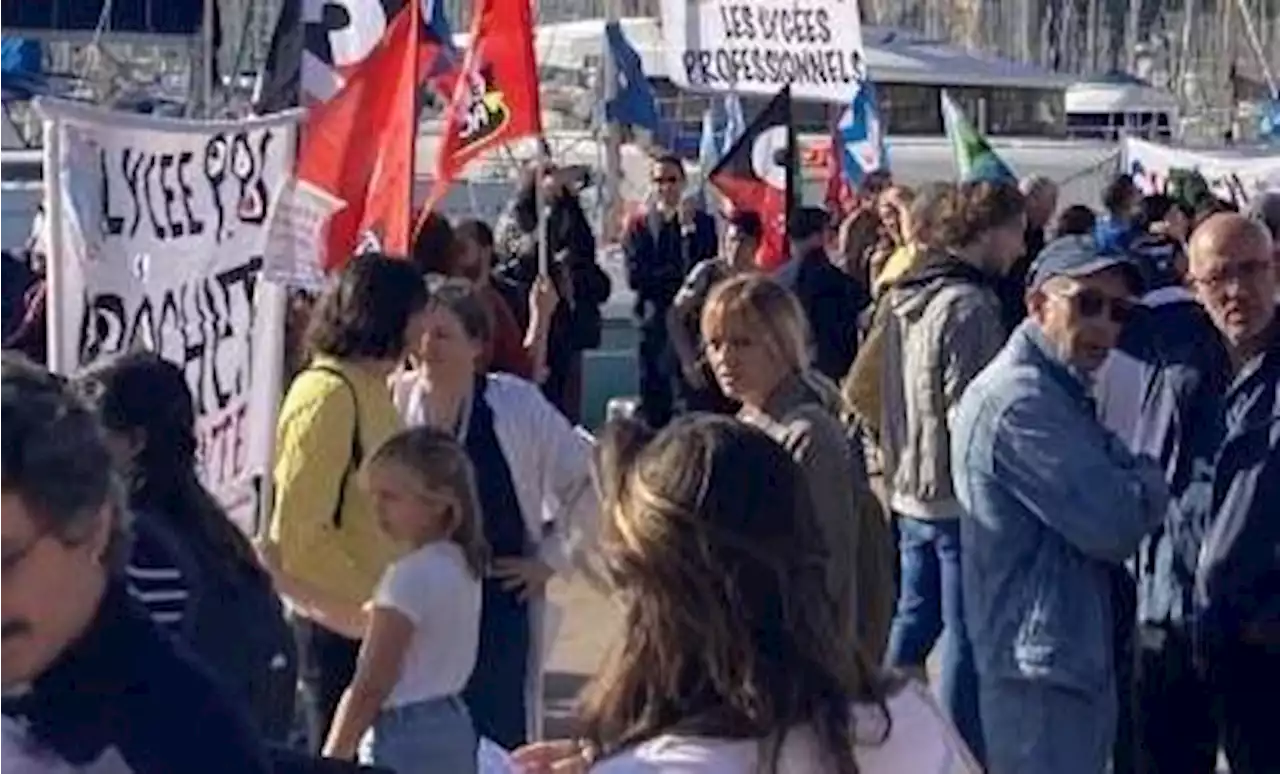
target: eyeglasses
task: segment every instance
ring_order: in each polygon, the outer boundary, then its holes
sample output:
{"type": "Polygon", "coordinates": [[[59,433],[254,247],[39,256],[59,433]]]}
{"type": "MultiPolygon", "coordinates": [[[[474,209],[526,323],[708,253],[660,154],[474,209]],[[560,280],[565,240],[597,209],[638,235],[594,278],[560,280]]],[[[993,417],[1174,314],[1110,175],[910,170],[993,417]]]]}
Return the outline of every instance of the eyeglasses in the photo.
{"type": "Polygon", "coordinates": [[[1112,322],[1118,325],[1124,325],[1131,319],[1134,307],[1133,303],[1127,299],[1112,297],[1094,289],[1083,289],[1075,292],[1061,292],[1052,294],[1071,303],[1077,314],[1083,318],[1093,319],[1106,314],[1112,322]]]}
{"type": "Polygon", "coordinates": [[[1225,288],[1229,282],[1234,281],[1242,285],[1248,285],[1260,278],[1270,265],[1266,260],[1253,260],[1230,263],[1220,268],[1202,275],[1189,275],[1189,279],[1196,284],[1212,291],[1219,291],[1225,288]]]}
{"type": "Polygon", "coordinates": [[[674,184],[679,182],[679,179],[675,175],[670,176],[652,177],[652,181],[655,185],[666,184],[674,184]]]}

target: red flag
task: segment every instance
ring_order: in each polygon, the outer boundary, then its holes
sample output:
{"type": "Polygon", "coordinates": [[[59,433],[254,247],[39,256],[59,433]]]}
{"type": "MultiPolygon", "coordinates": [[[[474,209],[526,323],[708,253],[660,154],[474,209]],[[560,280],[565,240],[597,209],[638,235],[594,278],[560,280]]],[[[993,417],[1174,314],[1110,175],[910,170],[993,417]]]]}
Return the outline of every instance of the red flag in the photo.
{"type": "Polygon", "coordinates": [[[436,178],[423,215],[428,214],[468,163],[486,151],[522,137],[541,135],[542,128],[530,0],[478,0],[469,47],[466,53],[461,73],[445,117],[445,130],[437,160],[436,178]]]}
{"type": "Polygon", "coordinates": [[[300,139],[297,176],[346,201],[346,207],[335,214],[328,227],[325,269],[339,269],[363,240],[375,240],[380,250],[394,254],[407,255],[411,236],[414,151],[417,129],[417,96],[418,74],[424,52],[421,43],[420,2],[408,2],[405,9],[396,15],[382,40],[332,99],[312,107],[300,139]]]}
{"type": "Polygon", "coordinates": [[[786,225],[791,202],[794,141],[791,124],[790,86],[783,88],[751,123],[709,174],[708,179],[732,205],[734,209],[754,211],[760,216],[764,229],[763,239],[757,257],[757,264],[768,272],[787,261],[788,251],[786,225]]]}
{"type": "Polygon", "coordinates": [[[828,177],[825,190],[824,203],[827,212],[842,219],[856,206],[857,196],[843,172],[843,156],[842,141],[837,122],[833,121],[831,129],[831,148],[827,156],[826,169],[828,177]]]}

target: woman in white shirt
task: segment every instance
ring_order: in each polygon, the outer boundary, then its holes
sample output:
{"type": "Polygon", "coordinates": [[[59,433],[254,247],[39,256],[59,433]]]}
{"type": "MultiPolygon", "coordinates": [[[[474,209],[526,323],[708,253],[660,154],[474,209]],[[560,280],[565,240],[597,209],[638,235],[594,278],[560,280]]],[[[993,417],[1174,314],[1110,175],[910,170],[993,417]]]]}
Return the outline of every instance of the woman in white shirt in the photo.
{"type": "Polygon", "coordinates": [[[761,431],[730,418],[696,414],[676,421],[653,440],[635,424],[610,425],[600,445],[600,479],[608,517],[601,539],[609,580],[627,604],[623,641],[584,694],[581,741],[537,744],[516,752],[515,761],[524,772],[590,772],[594,774],[891,774],[974,774],[980,770],[922,686],[877,671],[844,642],[834,608],[827,601],[821,542],[804,474],[786,451],[761,431]]]}
{"type": "Polygon", "coordinates": [[[478,474],[484,533],[493,555],[484,580],[479,656],[464,696],[480,734],[510,750],[540,736],[545,586],[552,573],[567,571],[587,540],[599,509],[591,477],[591,438],[576,431],[533,384],[506,374],[476,374],[492,325],[481,297],[467,281],[433,279],[426,331],[418,347],[414,369],[391,378],[393,400],[408,426],[430,426],[451,434],[464,446],[478,474]]]}

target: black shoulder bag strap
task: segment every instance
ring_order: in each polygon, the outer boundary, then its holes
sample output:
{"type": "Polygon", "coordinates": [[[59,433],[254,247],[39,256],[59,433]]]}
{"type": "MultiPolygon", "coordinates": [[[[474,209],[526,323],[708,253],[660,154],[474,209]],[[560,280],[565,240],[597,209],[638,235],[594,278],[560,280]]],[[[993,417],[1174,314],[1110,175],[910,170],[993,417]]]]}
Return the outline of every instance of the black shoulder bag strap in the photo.
{"type": "Polygon", "coordinates": [[[351,395],[353,412],[353,427],[349,460],[340,482],[337,501],[332,518],[334,529],[340,529],[342,524],[342,513],[345,502],[345,491],[350,479],[358,470],[363,461],[364,451],[361,441],[359,413],[359,403],[355,388],[345,374],[333,367],[326,365],[313,365],[305,370],[322,372],[333,376],[340,380],[351,395]]]}

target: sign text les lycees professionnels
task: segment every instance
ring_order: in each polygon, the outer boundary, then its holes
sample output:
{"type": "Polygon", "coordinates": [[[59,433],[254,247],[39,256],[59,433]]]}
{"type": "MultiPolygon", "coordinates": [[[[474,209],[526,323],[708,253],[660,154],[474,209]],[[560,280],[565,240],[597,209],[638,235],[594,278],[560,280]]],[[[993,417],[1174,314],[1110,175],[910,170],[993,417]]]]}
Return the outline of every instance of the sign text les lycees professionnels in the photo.
{"type": "Polygon", "coordinates": [[[748,93],[775,93],[789,82],[795,97],[836,102],[848,101],[856,83],[867,75],[858,8],[855,0],[756,0],[752,2],[731,2],[727,0],[664,0],[662,21],[669,76],[684,88],[708,91],[736,90],[748,93]]]}

